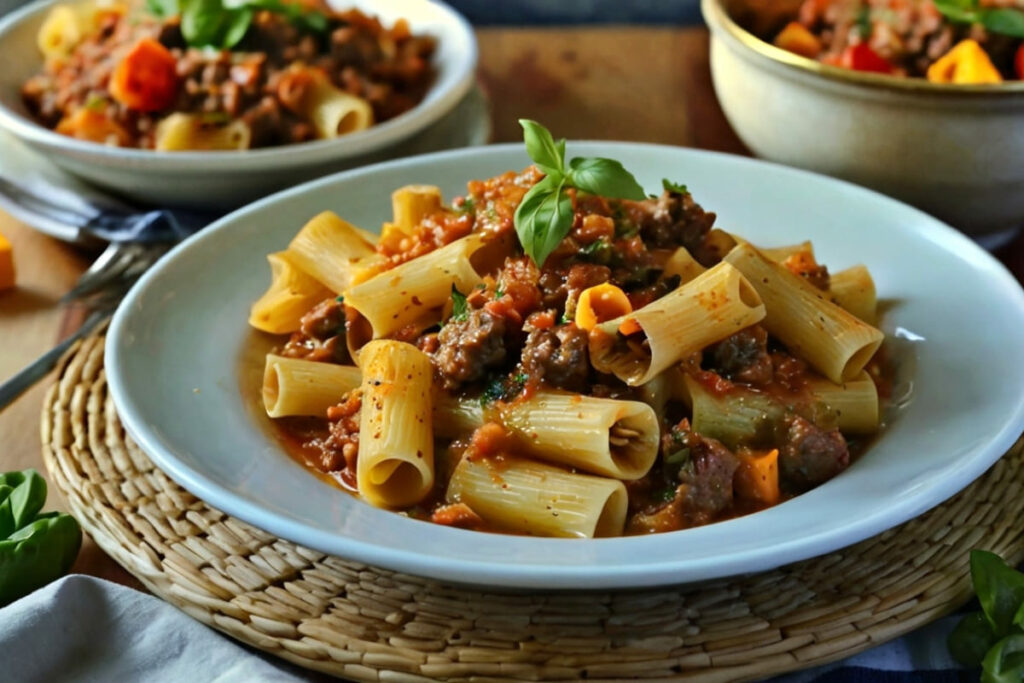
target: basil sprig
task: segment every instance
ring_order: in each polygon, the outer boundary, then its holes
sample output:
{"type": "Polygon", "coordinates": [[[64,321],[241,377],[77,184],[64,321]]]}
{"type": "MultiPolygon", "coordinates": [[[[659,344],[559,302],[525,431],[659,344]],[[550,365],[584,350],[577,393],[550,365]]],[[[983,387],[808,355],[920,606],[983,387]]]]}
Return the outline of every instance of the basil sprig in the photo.
{"type": "Polygon", "coordinates": [[[960,23],[980,24],[986,29],[991,32],[1024,39],[1024,12],[1016,9],[1006,8],[982,8],[979,0],[934,0],[935,7],[949,20],[960,23]]]}
{"type": "Polygon", "coordinates": [[[565,165],[565,139],[555,141],[548,129],[533,120],[521,119],[520,123],[524,130],[524,140],[528,154],[538,168],[545,173],[545,177],[528,191],[517,209],[514,218],[515,228],[524,252],[540,267],[571,230],[573,222],[573,206],[567,188],[610,198],[640,200],[646,198],[643,190],[632,174],[625,170],[620,162],[604,158],[573,158],[565,165]]]}
{"type": "Polygon", "coordinates": [[[951,653],[958,661],[967,666],[982,667],[982,681],[989,683],[1018,683],[1024,679],[1024,575],[1010,567],[997,555],[988,551],[973,550],[970,557],[972,582],[982,610],[969,614],[962,619],[949,637],[948,646],[951,653]]]}
{"type": "Polygon", "coordinates": [[[282,15],[300,29],[314,33],[325,33],[329,27],[327,16],[319,12],[307,9],[296,3],[279,0],[147,0],[147,9],[159,18],[180,15],[182,36],[191,47],[208,47],[229,50],[240,42],[250,27],[256,10],[265,10],[282,15]]]}
{"type": "Polygon", "coordinates": [[[9,603],[58,578],[67,572],[77,556],[81,543],[81,530],[76,520],[69,515],[55,512],[39,514],[47,496],[45,480],[33,469],[0,474],[0,606],[9,603]]]}

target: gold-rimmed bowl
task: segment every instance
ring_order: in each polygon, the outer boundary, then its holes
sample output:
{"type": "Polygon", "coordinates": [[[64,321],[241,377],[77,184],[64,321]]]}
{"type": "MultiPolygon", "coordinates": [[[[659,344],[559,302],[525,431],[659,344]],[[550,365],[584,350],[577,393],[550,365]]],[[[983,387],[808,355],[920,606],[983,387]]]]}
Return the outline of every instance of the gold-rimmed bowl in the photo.
{"type": "Polygon", "coordinates": [[[820,63],[776,47],[751,32],[763,4],[779,14],[781,3],[766,3],[753,0],[702,0],[702,12],[711,31],[711,67],[716,92],[727,118],[746,145],[760,157],[842,178],[883,192],[924,209],[965,232],[978,235],[1017,230],[1024,222],[1024,82],[971,86],[936,84],[925,80],[859,72],[820,63]]]}

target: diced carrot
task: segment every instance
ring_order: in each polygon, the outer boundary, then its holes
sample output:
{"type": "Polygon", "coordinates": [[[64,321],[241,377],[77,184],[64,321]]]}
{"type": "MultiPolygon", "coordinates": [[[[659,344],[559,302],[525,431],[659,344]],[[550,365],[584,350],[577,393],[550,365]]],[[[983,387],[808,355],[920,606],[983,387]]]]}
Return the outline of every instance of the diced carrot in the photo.
{"type": "Polygon", "coordinates": [[[812,252],[806,249],[800,249],[789,256],[783,261],[782,265],[795,275],[801,276],[805,273],[813,272],[819,268],[812,252]]]}
{"type": "Polygon", "coordinates": [[[927,72],[927,79],[932,82],[940,83],[969,84],[1002,83],[1002,77],[983,48],[974,40],[968,39],[960,42],[942,57],[930,66],[927,72]]]}
{"type": "Polygon", "coordinates": [[[104,113],[85,107],[81,107],[72,114],[61,119],[55,130],[61,134],[80,139],[105,144],[114,144],[122,146],[127,146],[131,144],[131,138],[127,131],[104,113]]]}
{"type": "Polygon", "coordinates": [[[438,524],[471,529],[480,527],[483,523],[482,518],[466,504],[461,502],[442,506],[436,509],[431,516],[431,522],[438,524]]]}
{"type": "Polygon", "coordinates": [[[632,306],[626,294],[619,288],[609,283],[604,283],[585,289],[579,296],[576,307],[575,316],[575,324],[581,329],[588,331],[594,328],[600,323],[617,318],[633,311],[632,306]]]}
{"type": "Polygon", "coordinates": [[[0,233],[0,290],[8,289],[15,285],[15,272],[13,258],[13,251],[10,242],[0,233]]]}
{"type": "Polygon", "coordinates": [[[739,450],[736,454],[740,461],[740,465],[734,476],[734,491],[739,497],[760,502],[769,505],[776,505],[781,498],[779,482],[778,463],[779,450],[773,449],[769,451],[757,451],[739,450]]]}
{"type": "Polygon", "coordinates": [[[821,41],[802,24],[796,21],[788,23],[775,38],[774,44],[778,47],[809,58],[813,58],[819,55],[822,50],[821,41]]]}
{"type": "Polygon", "coordinates": [[[866,43],[858,43],[847,48],[844,52],[841,59],[841,65],[849,69],[865,72],[889,74],[893,71],[892,65],[866,43]]]}
{"type": "Polygon", "coordinates": [[[618,332],[623,335],[628,336],[643,331],[642,327],[634,318],[627,318],[619,325],[618,332]]]}
{"type": "Polygon", "coordinates": [[[136,43],[115,68],[108,87],[110,95],[117,101],[130,109],[147,112],[165,109],[173,105],[177,96],[178,84],[176,69],[176,58],[161,44],[152,38],[143,38],[136,43]]]}
{"type": "Polygon", "coordinates": [[[1024,80],[1024,43],[1018,47],[1015,55],[1014,61],[1015,73],[1018,79],[1024,80]]]}

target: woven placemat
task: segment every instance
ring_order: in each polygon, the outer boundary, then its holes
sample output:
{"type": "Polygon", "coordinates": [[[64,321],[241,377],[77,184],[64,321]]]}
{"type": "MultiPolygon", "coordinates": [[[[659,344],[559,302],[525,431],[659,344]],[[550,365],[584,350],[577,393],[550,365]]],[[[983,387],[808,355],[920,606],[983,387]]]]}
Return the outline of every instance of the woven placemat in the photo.
{"type": "Polygon", "coordinates": [[[67,356],[43,405],[42,434],[46,467],[73,512],[98,545],[155,593],[201,621],[244,642],[305,667],[353,679],[370,681],[674,678],[699,677],[701,681],[748,680],[839,659],[904,634],[954,609],[969,598],[968,555],[971,548],[991,549],[1016,562],[1024,558],[1024,495],[1023,440],[962,494],[909,523],[841,551],[762,574],[679,588],[616,592],[522,593],[470,590],[350,562],[286,542],[207,506],[160,472],[126,435],[107,391],[103,369],[103,338],[95,335],[67,356]]]}

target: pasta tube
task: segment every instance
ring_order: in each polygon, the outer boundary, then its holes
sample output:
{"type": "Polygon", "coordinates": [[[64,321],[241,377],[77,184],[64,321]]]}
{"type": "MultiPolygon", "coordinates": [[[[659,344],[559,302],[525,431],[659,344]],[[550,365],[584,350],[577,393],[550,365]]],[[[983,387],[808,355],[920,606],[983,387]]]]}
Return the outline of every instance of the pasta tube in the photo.
{"type": "Polygon", "coordinates": [[[462,459],[453,472],[446,494],[447,501],[465,503],[491,526],[502,530],[540,536],[573,537],[587,538],[622,535],[627,507],[627,493],[622,481],[583,474],[574,474],[558,468],[513,456],[501,456],[497,458],[462,459]]]}
{"type": "Polygon", "coordinates": [[[833,274],[830,279],[830,300],[868,324],[874,324],[877,318],[877,296],[874,282],[867,267],[863,265],[858,265],[833,274]]]}
{"type": "Polygon", "coordinates": [[[835,411],[837,418],[837,426],[843,433],[860,434],[870,434],[876,432],[879,426],[879,406],[877,388],[874,382],[866,372],[861,372],[858,376],[839,385],[817,378],[811,380],[808,385],[809,390],[815,397],[835,411]]]}
{"type": "Polygon", "coordinates": [[[439,187],[428,185],[407,185],[392,192],[393,224],[404,233],[409,234],[427,216],[437,212],[442,208],[442,196],[439,187]]]}
{"type": "MultiPolygon", "coordinates": [[[[357,312],[369,324],[371,338],[376,339],[387,336],[407,326],[418,325],[424,328],[439,321],[443,305],[450,299],[452,286],[462,292],[468,292],[482,280],[470,262],[470,256],[483,245],[481,238],[474,234],[455,241],[441,248],[378,274],[350,288],[345,294],[346,305],[357,312]]],[[[349,348],[357,351],[365,340],[354,338],[360,325],[350,325],[349,348]]]]}
{"type": "Polygon", "coordinates": [[[308,221],[290,243],[287,250],[288,257],[298,267],[336,294],[344,291],[379,265],[383,258],[376,253],[373,244],[367,240],[362,231],[330,211],[324,211],[308,221]]]}
{"type": "Polygon", "coordinates": [[[598,371],[612,373],[631,386],[644,384],[684,357],[761,320],[766,313],[757,292],[737,269],[726,263],[720,263],[688,283],[634,312],[597,326],[590,334],[589,345],[591,362],[598,371]]]}
{"type": "Polygon", "coordinates": [[[362,406],[360,414],[360,434],[356,473],[358,491],[367,501],[378,507],[401,507],[417,503],[429,493],[434,483],[432,412],[432,367],[428,356],[410,344],[389,340],[380,340],[366,344],[359,359],[362,372],[362,406]]]}
{"type": "Polygon", "coordinates": [[[154,141],[154,148],[159,151],[211,150],[235,150],[248,149],[251,142],[251,131],[247,123],[237,119],[225,125],[208,125],[204,123],[201,116],[181,113],[174,113],[164,118],[157,124],[154,141]]]}
{"type": "Polygon", "coordinates": [[[283,334],[297,331],[300,327],[301,318],[316,304],[332,296],[332,292],[294,265],[287,252],[278,252],[267,256],[271,269],[272,282],[267,291],[252,306],[249,320],[249,324],[257,329],[273,334],[283,334]]]}
{"type": "Polygon", "coordinates": [[[706,269],[694,259],[690,253],[684,247],[680,247],[669,257],[664,266],[663,273],[663,277],[667,277],[680,276],[680,284],[688,283],[706,271],[706,269]]]}
{"type": "Polygon", "coordinates": [[[325,416],[327,409],[339,403],[347,392],[360,387],[361,375],[359,368],[285,357],[268,354],[266,359],[262,391],[263,403],[268,416],[274,418],[289,416],[325,416]]]}
{"type": "Polygon", "coordinates": [[[659,426],[653,409],[644,403],[600,398],[581,395],[543,392],[527,399],[500,406],[500,422],[521,442],[525,453],[554,463],[572,466],[585,471],[623,480],[636,480],[648,473],[657,455],[659,442],[659,426]]]}
{"type": "Polygon", "coordinates": [[[883,339],[883,333],[827,300],[828,293],[819,291],[782,266],[772,262],[747,243],[736,247],[726,257],[726,262],[736,267],[752,284],[764,302],[766,312],[764,324],[768,331],[783,342],[792,353],[805,359],[822,374],[834,382],[841,383],[858,375],[877,350],[883,339]]]}

